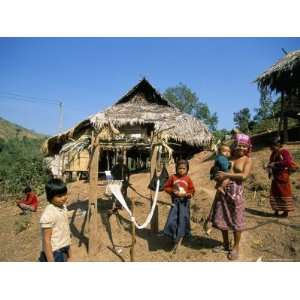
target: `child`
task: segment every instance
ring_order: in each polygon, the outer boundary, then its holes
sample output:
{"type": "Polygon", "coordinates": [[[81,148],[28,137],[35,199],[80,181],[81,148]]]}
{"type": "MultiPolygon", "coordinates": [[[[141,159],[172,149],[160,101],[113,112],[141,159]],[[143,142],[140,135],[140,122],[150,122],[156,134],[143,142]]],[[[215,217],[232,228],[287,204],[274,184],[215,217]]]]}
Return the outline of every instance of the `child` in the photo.
{"type": "Polygon", "coordinates": [[[223,181],[220,181],[215,178],[217,174],[217,172],[221,171],[223,172],[227,172],[229,171],[231,167],[231,163],[229,160],[230,155],[231,151],[230,152],[230,147],[224,144],[221,144],[218,149],[218,153],[215,159],[215,161],[214,165],[211,169],[210,174],[210,179],[215,180],[216,180],[216,181],[216,185],[215,187],[216,189],[224,194],[225,193],[225,189],[229,182],[229,180],[227,179],[223,181]]]}
{"type": "Polygon", "coordinates": [[[70,251],[71,238],[67,210],[65,204],[67,201],[67,188],[64,182],[59,179],[51,179],[46,185],[45,187],[47,199],[50,202],[45,209],[40,219],[40,223],[42,234],[42,251],[40,255],[39,261],[44,262],[64,262],[71,258],[71,249],[70,251]]]}
{"type": "Polygon", "coordinates": [[[38,200],[37,196],[33,193],[31,188],[32,187],[28,186],[24,189],[24,192],[26,196],[24,199],[16,201],[17,206],[22,210],[21,215],[25,215],[29,212],[34,212],[37,210],[38,204],[38,200]]]}
{"type": "Polygon", "coordinates": [[[172,198],[172,205],[163,233],[168,236],[172,238],[174,242],[174,253],[181,242],[184,236],[190,236],[190,199],[195,192],[195,189],[192,181],[188,175],[189,166],[187,160],[178,160],[176,167],[176,174],[171,176],[165,184],[164,188],[165,192],[169,193],[172,198]]]}
{"type": "MultiPolygon", "coordinates": [[[[215,162],[213,167],[211,168],[210,173],[210,178],[211,180],[216,180],[216,181],[216,183],[215,188],[220,192],[224,194],[225,194],[226,187],[228,187],[230,180],[226,179],[222,181],[217,180],[216,179],[216,176],[219,171],[226,172],[228,172],[231,168],[231,163],[228,158],[229,158],[231,154],[231,150],[230,147],[224,144],[221,144],[218,148],[218,153],[215,159],[215,162]]],[[[213,203],[208,216],[203,225],[204,230],[207,236],[208,235],[209,235],[212,229],[211,226],[211,222],[212,212],[214,208],[214,203],[213,203]]]]}

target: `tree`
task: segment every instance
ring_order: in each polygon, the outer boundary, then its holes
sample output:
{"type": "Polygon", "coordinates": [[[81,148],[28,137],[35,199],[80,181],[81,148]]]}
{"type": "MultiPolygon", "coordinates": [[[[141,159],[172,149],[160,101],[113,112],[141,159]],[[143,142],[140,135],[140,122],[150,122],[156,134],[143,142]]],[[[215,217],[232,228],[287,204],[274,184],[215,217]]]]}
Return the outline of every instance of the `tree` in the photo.
{"type": "Polygon", "coordinates": [[[185,85],[180,82],[177,86],[173,87],[167,88],[163,95],[164,97],[172,103],[178,108],[184,112],[190,114],[195,117],[203,121],[208,127],[212,131],[216,130],[216,126],[218,122],[218,118],[216,113],[211,113],[206,103],[200,102],[198,97],[196,93],[195,93],[189,88],[185,85]]]}
{"type": "Polygon", "coordinates": [[[221,141],[225,140],[229,137],[231,136],[231,132],[229,130],[222,128],[224,129],[217,130],[213,132],[214,137],[216,141],[220,140],[221,141]]]}
{"type": "Polygon", "coordinates": [[[251,117],[250,111],[249,108],[244,108],[237,112],[234,112],[234,121],[237,126],[242,132],[247,133],[249,132],[249,125],[251,117]]]}
{"type": "Polygon", "coordinates": [[[12,138],[7,141],[1,141],[0,170],[0,182],[7,187],[6,190],[9,194],[15,195],[21,193],[25,185],[30,185],[38,192],[44,189],[43,185],[47,179],[47,166],[40,151],[40,148],[43,140],[30,139],[21,140],[16,138],[12,138]]]}
{"type": "Polygon", "coordinates": [[[274,104],[272,100],[270,95],[265,93],[262,93],[260,99],[260,107],[255,109],[256,113],[256,114],[253,119],[257,122],[268,119],[274,117],[274,104]]]}

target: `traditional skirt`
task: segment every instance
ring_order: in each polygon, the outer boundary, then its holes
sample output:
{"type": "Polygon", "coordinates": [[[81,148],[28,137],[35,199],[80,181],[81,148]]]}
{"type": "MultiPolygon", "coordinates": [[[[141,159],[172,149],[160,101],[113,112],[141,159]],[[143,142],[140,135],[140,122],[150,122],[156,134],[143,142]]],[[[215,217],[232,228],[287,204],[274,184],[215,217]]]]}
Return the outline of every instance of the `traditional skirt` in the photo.
{"type": "Polygon", "coordinates": [[[275,175],[273,180],[272,181],[271,185],[270,200],[270,204],[273,210],[276,211],[284,211],[288,212],[294,210],[294,203],[292,195],[291,184],[289,179],[289,175],[287,170],[283,170],[279,173],[275,175]]]}
{"type": "Polygon", "coordinates": [[[190,200],[189,200],[185,198],[173,198],[172,201],[173,202],[168,217],[163,233],[173,239],[174,242],[178,242],[181,238],[190,234],[190,200]]]}
{"type": "Polygon", "coordinates": [[[212,209],[212,213],[210,219],[212,223],[213,227],[222,230],[226,230],[241,231],[245,229],[245,218],[244,214],[245,212],[245,208],[243,194],[243,185],[232,181],[226,189],[225,194],[224,194],[219,191],[218,190],[216,196],[212,209]]]}

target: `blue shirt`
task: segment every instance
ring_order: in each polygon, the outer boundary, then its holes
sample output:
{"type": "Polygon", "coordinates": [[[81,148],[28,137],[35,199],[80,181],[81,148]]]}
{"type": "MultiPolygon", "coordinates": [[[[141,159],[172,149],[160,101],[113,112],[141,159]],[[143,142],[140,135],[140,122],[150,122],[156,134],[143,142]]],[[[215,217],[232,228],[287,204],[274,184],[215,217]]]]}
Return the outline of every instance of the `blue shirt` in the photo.
{"type": "Polygon", "coordinates": [[[219,171],[226,172],[230,170],[231,164],[227,157],[223,156],[225,155],[218,154],[215,159],[215,166],[218,170],[219,171]]]}

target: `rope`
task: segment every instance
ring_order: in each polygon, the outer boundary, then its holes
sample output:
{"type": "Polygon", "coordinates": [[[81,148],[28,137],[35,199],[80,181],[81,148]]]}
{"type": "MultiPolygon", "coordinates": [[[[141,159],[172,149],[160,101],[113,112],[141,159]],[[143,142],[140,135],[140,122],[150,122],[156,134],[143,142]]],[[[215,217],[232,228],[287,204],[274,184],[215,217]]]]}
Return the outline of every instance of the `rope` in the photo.
{"type": "Polygon", "coordinates": [[[121,184],[119,183],[113,183],[108,185],[108,187],[112,193],[120,203],[125,209],[129,215],[131,220],[135,225],[138,229],[142,229],[146,227],[150,222],[153,216],[156,204],[157,204],[159,188],[160,180],[159,182],[159,178],[157,181],[155,194],[154,199],[150,212],[145,221],[142,225],[139,225],[136,221],[131,211],[128,207],[126,202],[121,192],[121,184]]]}

